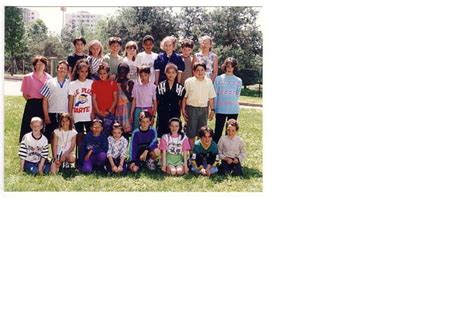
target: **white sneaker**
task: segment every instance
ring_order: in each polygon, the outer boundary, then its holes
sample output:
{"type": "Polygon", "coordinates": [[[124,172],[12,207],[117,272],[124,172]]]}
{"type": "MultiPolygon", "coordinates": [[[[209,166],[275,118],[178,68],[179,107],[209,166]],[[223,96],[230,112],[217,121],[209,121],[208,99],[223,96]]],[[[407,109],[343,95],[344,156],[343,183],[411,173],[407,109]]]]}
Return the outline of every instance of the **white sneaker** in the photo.
{"type": "Polygon", "coordinates": [[[154,160],[150,159],[148,159],[146,163],[147,168],[152,171],[155,170],[156,170],[156,165],[154,160]]]}

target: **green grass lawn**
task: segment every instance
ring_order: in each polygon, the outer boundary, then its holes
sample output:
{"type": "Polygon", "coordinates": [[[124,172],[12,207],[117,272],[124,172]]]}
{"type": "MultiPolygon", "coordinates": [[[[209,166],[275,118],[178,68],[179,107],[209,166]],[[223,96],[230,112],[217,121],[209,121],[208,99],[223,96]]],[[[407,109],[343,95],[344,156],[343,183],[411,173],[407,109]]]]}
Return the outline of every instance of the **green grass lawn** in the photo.
{"type": "MultiPolygon", "coordinates": [[[[172,177],[163,175],[160,171],[153,172],[145,171],[136,176],[130,174],[124,177],[100,175],[87,175],[77,174],[71,177],[63,175],[31,176],[19,171],[18,145],[18,138],[25,101],[22,97],[9,97],[4,97],[4,118],[5,128],[4,151],[5,155],[4,172],[4,191],[84,191],[88,192],[109,191],[172,192],[259,192],[263,191],[262,154],[262,111],[258,109],[242,109],[239,115],[240,129],[239,134],[245,141],[247,153],[247,158],[244,162],[244,178],[215,176],[209,178],[190,175],[182,177],[172,177]]],[[[210,121],[210,126],[214,129],[214,121],[210,121]]]]}
{"type": "Polygon", "coordinates": [[[241,94],[239,100],[241,102],[249,103],[254,104],[261,104],[263,103],[261,95],[255,88],[251,89],[248,89],[242,88],[241,94]]]}

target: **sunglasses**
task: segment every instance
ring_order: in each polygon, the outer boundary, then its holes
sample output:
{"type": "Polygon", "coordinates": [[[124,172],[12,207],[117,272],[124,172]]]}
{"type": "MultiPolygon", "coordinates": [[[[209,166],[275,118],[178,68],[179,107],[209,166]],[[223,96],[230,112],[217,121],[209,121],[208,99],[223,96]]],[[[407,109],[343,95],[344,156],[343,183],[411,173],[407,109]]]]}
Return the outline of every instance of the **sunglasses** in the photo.
{"type": "Polygon", "coordinates": [[[133,47],[126,47],[126,49],[132,49],[136,50],[138,48],[131,46],[133,47]]]}

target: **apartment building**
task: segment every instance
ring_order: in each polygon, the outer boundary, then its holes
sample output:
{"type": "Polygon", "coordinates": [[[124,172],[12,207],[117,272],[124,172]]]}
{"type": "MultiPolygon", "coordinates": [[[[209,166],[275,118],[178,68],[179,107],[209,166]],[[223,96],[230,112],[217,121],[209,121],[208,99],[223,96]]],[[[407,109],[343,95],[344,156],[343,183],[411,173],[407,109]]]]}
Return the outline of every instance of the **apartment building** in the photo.
{"type": "Polygon", "coordinates": [[[73,31],[77,30],[81,25],[85,27],[92,28],[94,28],[99,20],[103,17],[102,15],[89,13],[88,11],[79,11],[75,13],[70,13],[66,14],[65,19],[66,25],[73,31]]]}
{"type": "Polygon", "coordinates": [[[26,24],[30,23],[39,18],[39,13],[36,11],[25,8],[21,8],[23,15],[23,19],[25,23],[26,24]]]}

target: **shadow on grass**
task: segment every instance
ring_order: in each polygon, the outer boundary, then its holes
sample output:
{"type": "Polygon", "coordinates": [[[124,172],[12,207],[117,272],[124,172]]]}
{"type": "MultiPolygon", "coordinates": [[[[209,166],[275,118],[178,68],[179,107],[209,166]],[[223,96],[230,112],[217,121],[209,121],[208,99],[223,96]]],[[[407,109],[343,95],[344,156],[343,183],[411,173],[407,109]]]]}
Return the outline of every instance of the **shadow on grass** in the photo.
{"type": "MultiPolygon", "coordinates": [[[[242,179],[263,178],[263,174],[260,170],[252,168],[244,167],[243,168],[243,172],[244,176],[240,177],[242,179]]],[[[235,176],[231,175],[223,175],[217,174],[210,177],[210,179],[215,183],[220,183],[229,178],[238,178],[240,178],[235,176]]]]}
{"type": "Polygon", "coordinates": [[[263,176],[263,175],[262,171],[257,169],[245,167],[243,167],[243,171],[244,175],[242,178],[246,179],[255,178],[262,178],[263,176]]]}
{"type": "Polygon", "coordinates": [[[62,169],[60,172],[62,176],[65,180],[70,180],[74,178],[78,175],[84,175],[92,177],[97,179],[104,178],[115,178],[119,179],[122,178],[126,178],[139,179],[143,177],[158,180],[162,180],[165,178],[165,174],[160,170],[151,171],[145,168],[136,173],[134,173],[129,170],[124,174],[118,174],[100,170],[95,170],[88,174],[83,173],[78,170],[74,168],[70,168],[66,169],[62,169]]]}
{"type": "Polygon", "coordinates": [[[144,168],[143,170],[139,171],[136,177],[145,176],[148,178],[158,180],[162,180],[165,178],[165,174],[158,168],[156,170],[152,171],[148,169],[144,168]]]}
{"type": "Polygon", "coordinates": [[[78,172],[75,168],[68,168],[66,169],[62,169],[61,172],[62,176],[64,180],[71,180],[77,176],[78,172]]]}

